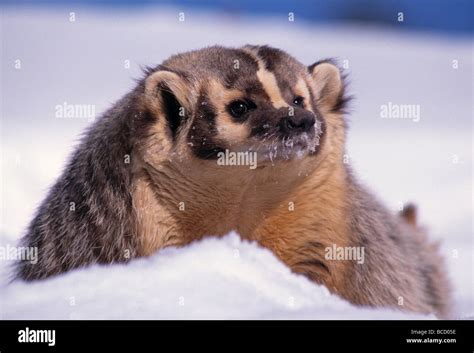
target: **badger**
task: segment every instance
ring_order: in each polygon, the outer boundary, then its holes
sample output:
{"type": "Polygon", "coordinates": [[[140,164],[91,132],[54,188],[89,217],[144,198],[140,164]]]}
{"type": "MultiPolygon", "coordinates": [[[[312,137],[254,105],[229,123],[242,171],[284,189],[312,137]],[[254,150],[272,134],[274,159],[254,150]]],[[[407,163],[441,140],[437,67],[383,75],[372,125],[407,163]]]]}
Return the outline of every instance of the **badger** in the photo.
{"type": "Polygon", "coordinates": [[[181,247],[207,236],[222,236],[234,230],[245,240],[252,241],[271,251],[295,273],[301,274],[355,305],[396,308],[408,311],[446,316],[449,311],[449,283],[437,245],[427,239],[424,229],[417,224],[415,210],[411,205],[400,214],[393,214],[356,179],[348,163],[344,163],[346,130],[345,109],[348,100],[344,75],[333,60],[321,60],[307,67],[284,51],[267,46],[248,45],[240,48],[209,47],[172,56],[156,67],[146,69],[144,76],[134,88],[90,126],[62,173],[39,208],[22,241],[22,245],[38,249],[38,262],[19,261],[16,267],[16,278],[29,281],[42,279],[90,264],[124,262],[137,257],[148,256],[166,247],[181,247]],[[251,154],[249,159],[239,158],[240,163],[231,163],[240,154],[251,154]],[[363,250],[351,252],[364,257],[352,258],[345,249],[363,250]]]}

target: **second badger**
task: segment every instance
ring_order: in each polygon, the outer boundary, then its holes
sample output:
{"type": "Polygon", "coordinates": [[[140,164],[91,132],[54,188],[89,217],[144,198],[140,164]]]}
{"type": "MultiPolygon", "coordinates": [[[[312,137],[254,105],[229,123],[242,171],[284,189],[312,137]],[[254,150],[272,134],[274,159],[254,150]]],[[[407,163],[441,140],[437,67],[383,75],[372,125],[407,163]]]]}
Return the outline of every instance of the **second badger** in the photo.
{"type": "Polygon", "coordinates": [[[343,80],[337,67],[327,60],[306,67],[283,51],[265,46],[247,46],[239,49],[213,47],[174,56],[147,72],[144,79],[91,127],[34,218],[23,241],[24,246],[38,246],[38,263],[19,262],[18,277],[28,280],[39,279],[92,263],[110,263],[152,254],[166,246],[182,246],[208,235],[221,236],[234,229],[245,239],[252,240],[269,249],[294,271],[328,287],[330,291],[358,305],[388,306],[426,313],[446,314],[448,307],[447,280],[436,249],[417,227],[413,213],[407,211],[404,217],[392,214],[355,180],[347,164],[343,163],[346,129],[343,113],[345,100],[343,80]],[[325,256],[327,248],[363,248],[365,255],[364,261],[334,261],[325,256]],[[234,163],[217,163],[222,153],[256,153],[256,168],[234,163]]]}

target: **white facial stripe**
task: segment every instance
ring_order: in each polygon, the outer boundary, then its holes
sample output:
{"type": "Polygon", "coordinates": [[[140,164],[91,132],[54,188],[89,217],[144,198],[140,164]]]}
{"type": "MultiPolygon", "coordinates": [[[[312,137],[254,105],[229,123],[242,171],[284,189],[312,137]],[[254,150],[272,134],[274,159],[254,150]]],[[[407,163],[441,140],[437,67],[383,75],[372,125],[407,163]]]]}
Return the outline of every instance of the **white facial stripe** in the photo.
{"type": "Polygon", "coordinates": [[[257,72],[257,76],[268,96],[269,96],[273,106],[278,109],[279,108],[287,107],[289,106],[285,101],[282,96],[276,79],[273,73],[270,72],[261,66],[259,61],[259,69],[257,72]]]}
{"type": "Polygon", "coordinates": [[[269,96],[273,106],[276,108],[289,107],[289,106],[283,98],[280,91],[277,81],[273,73],[265,69],[265,63],[259,58],[257,53],[250,49],[244,49],[245,52],[254,58],[254,59],[258,64],[259,69],[257,72],[257,76],[268,96],[269,96]]]}

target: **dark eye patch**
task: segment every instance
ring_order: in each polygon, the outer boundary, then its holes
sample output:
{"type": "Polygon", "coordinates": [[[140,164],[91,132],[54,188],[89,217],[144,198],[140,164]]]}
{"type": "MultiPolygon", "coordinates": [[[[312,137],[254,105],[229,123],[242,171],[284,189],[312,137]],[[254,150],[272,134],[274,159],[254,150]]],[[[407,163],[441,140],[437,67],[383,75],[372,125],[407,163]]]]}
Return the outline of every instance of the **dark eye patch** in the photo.
{"type": "Polygon", "coordinates": [[[295,96],[297,97],[294,97],[292,104],[299,107],[304,107],[304,97],[299,96],[295,96]]]}
{"type": "Polygon", "coordinates": [[[228,111],[232,117],[239,121],[241,121],[245,120],[245,117],[247,113],[251,110],[256,108],[256,106],[252,101],[248,100],[237,100],[230,103],[227,108],[228,111]]]}

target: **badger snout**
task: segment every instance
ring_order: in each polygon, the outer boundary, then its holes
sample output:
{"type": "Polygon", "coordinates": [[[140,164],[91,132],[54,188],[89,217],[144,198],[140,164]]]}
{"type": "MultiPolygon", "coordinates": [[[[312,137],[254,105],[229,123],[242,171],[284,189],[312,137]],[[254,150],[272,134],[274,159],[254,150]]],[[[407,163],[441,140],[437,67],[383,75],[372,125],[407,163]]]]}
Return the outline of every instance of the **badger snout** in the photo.
{"type": "Polygon", "coordinates": [[[312,112],[308,111],[304,111],[298,113],[291,116],[286,116],[280,119],[278,125],[280,132],[287,136],[297,135],[303,133],[314,133],[315,127],[316,117],[312,112]]]}

